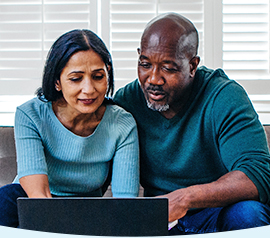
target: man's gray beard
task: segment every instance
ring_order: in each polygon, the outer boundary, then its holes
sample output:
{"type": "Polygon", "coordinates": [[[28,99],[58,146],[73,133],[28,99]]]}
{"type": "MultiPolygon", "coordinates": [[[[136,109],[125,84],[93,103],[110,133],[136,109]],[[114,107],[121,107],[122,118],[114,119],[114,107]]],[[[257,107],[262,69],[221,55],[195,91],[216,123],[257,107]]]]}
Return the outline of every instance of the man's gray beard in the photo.
{"type": "Polygon", "coordinates": [[[155,111],[162,112],[169,110],[169,104],[161,105],[158,104],[156,105],[152,103],[150,103],[147,99],[147,105],[149,109],[150,107],[150,109],[155,111]]]}

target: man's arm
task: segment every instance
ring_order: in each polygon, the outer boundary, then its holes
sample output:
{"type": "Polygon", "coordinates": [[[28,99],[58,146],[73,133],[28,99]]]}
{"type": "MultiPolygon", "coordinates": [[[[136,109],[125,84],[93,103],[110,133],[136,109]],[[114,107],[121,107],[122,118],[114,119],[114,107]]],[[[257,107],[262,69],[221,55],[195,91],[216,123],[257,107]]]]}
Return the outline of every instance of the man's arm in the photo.
{"type": "Polygon", "coordinates": [[[254,184],[243,172],[239,171],[232,171],[219,178],[218,180],[211,183],[191,186],[186,188],[177,190],[161,197],[165,197],[169,199],[169,222],[179,219],[186,215],[187,211],[192,208],[200,208],[217,207],[224,206],[241,201],[246,200],[259,200],[258,190],[254,184]]]}

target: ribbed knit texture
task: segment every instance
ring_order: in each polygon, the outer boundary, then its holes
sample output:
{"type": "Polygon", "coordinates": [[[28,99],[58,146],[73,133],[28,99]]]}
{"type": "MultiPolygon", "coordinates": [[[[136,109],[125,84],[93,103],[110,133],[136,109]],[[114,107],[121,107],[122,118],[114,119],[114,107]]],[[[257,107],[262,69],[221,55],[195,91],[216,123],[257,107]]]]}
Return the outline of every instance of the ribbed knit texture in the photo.
{"type": "Polygon", "coordinates": [[[115,105],[106,105],[106,111],[100,123],[92,135],[85,137],[77,136],[62,125],[53,112],[51,102],[46,103],[34,98],[17,108],[15,118],[15,134],[18,170],[18,176],[15,182],[24,176],[36,174],[44,174],[48,175],[50,188],[52,194],[60,196],[76,196],[82,194],[88,194],[94,196],[101,196],[100,188],[102,187],[108,175],[111,160],[113,160],[112,181],[112,192],[114,197],[133,197],[138,195],[139,185],[139,165],[137,129],[136,124],[132,116],[121,108],[115,105]]]}
{"type": "Polygon", "coordinates": [[[202,67],[197,70],[192,92],[186,105],[176,116],[169,120],[165,118],[158,112],[148,109],[144,96],[137,80],[129,84],[117,92],[114,98],[115,102],[133,114],[138,126],[141,159],[141,183],[145,189],[146,195],[157,195],[167,193],[182,188],[197,184],[210,183],[230,171],[239,170],[245,173],[254,183],[257,187],[261,202],[270,202],[270,180],[269,153],[265,133],[256,113],[247,95],[241,86],[234,81],[229,79],[221,69],[215,71],[202,67]]]}

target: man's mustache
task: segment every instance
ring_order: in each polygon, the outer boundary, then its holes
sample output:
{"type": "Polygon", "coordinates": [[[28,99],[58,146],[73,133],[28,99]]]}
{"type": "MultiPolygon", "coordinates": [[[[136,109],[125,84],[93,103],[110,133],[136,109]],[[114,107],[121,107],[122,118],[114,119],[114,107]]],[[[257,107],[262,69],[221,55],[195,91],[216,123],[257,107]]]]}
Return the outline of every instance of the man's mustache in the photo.
{"type": "Polygon", "coordinates": [[[165,93],[165,91],[164,91],[162,86],[158,85],[150,85],[145,89],[148,91],[153,91],[163,93],[165,93]]]}

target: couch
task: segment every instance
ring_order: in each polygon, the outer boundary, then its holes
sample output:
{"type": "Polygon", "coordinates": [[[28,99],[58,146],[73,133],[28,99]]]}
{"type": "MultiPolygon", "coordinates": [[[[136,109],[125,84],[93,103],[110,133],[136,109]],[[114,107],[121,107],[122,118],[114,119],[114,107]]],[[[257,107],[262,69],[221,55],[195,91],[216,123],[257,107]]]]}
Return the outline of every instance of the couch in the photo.
{"type": "Polygon", "coordinates": [[[16,175],[17,166],[16,163],[15,140],[14,142],[14,128],[12,127],[0,127],[0,187],[4,185],[12,182],[16,175]]]}
{"type": "MultiPolygon", "coordinates": [[[[16,154],[15,149],[14,132],[14,128],[12,127],[0,127],[0,187],[10,183],[12,182],[16,175],[17,166],[16,165],[16,154]]],[[[267,137],[269,147],[270,145],[270,125],[264,125],[264,127],[267,137]]],[[[111,196],[111,193],[110,186],[104,196],[111,196]]],[[[141,187],[140,191],[140,195],[141,197],[143,193],[143,189],[141,187]]]]}

